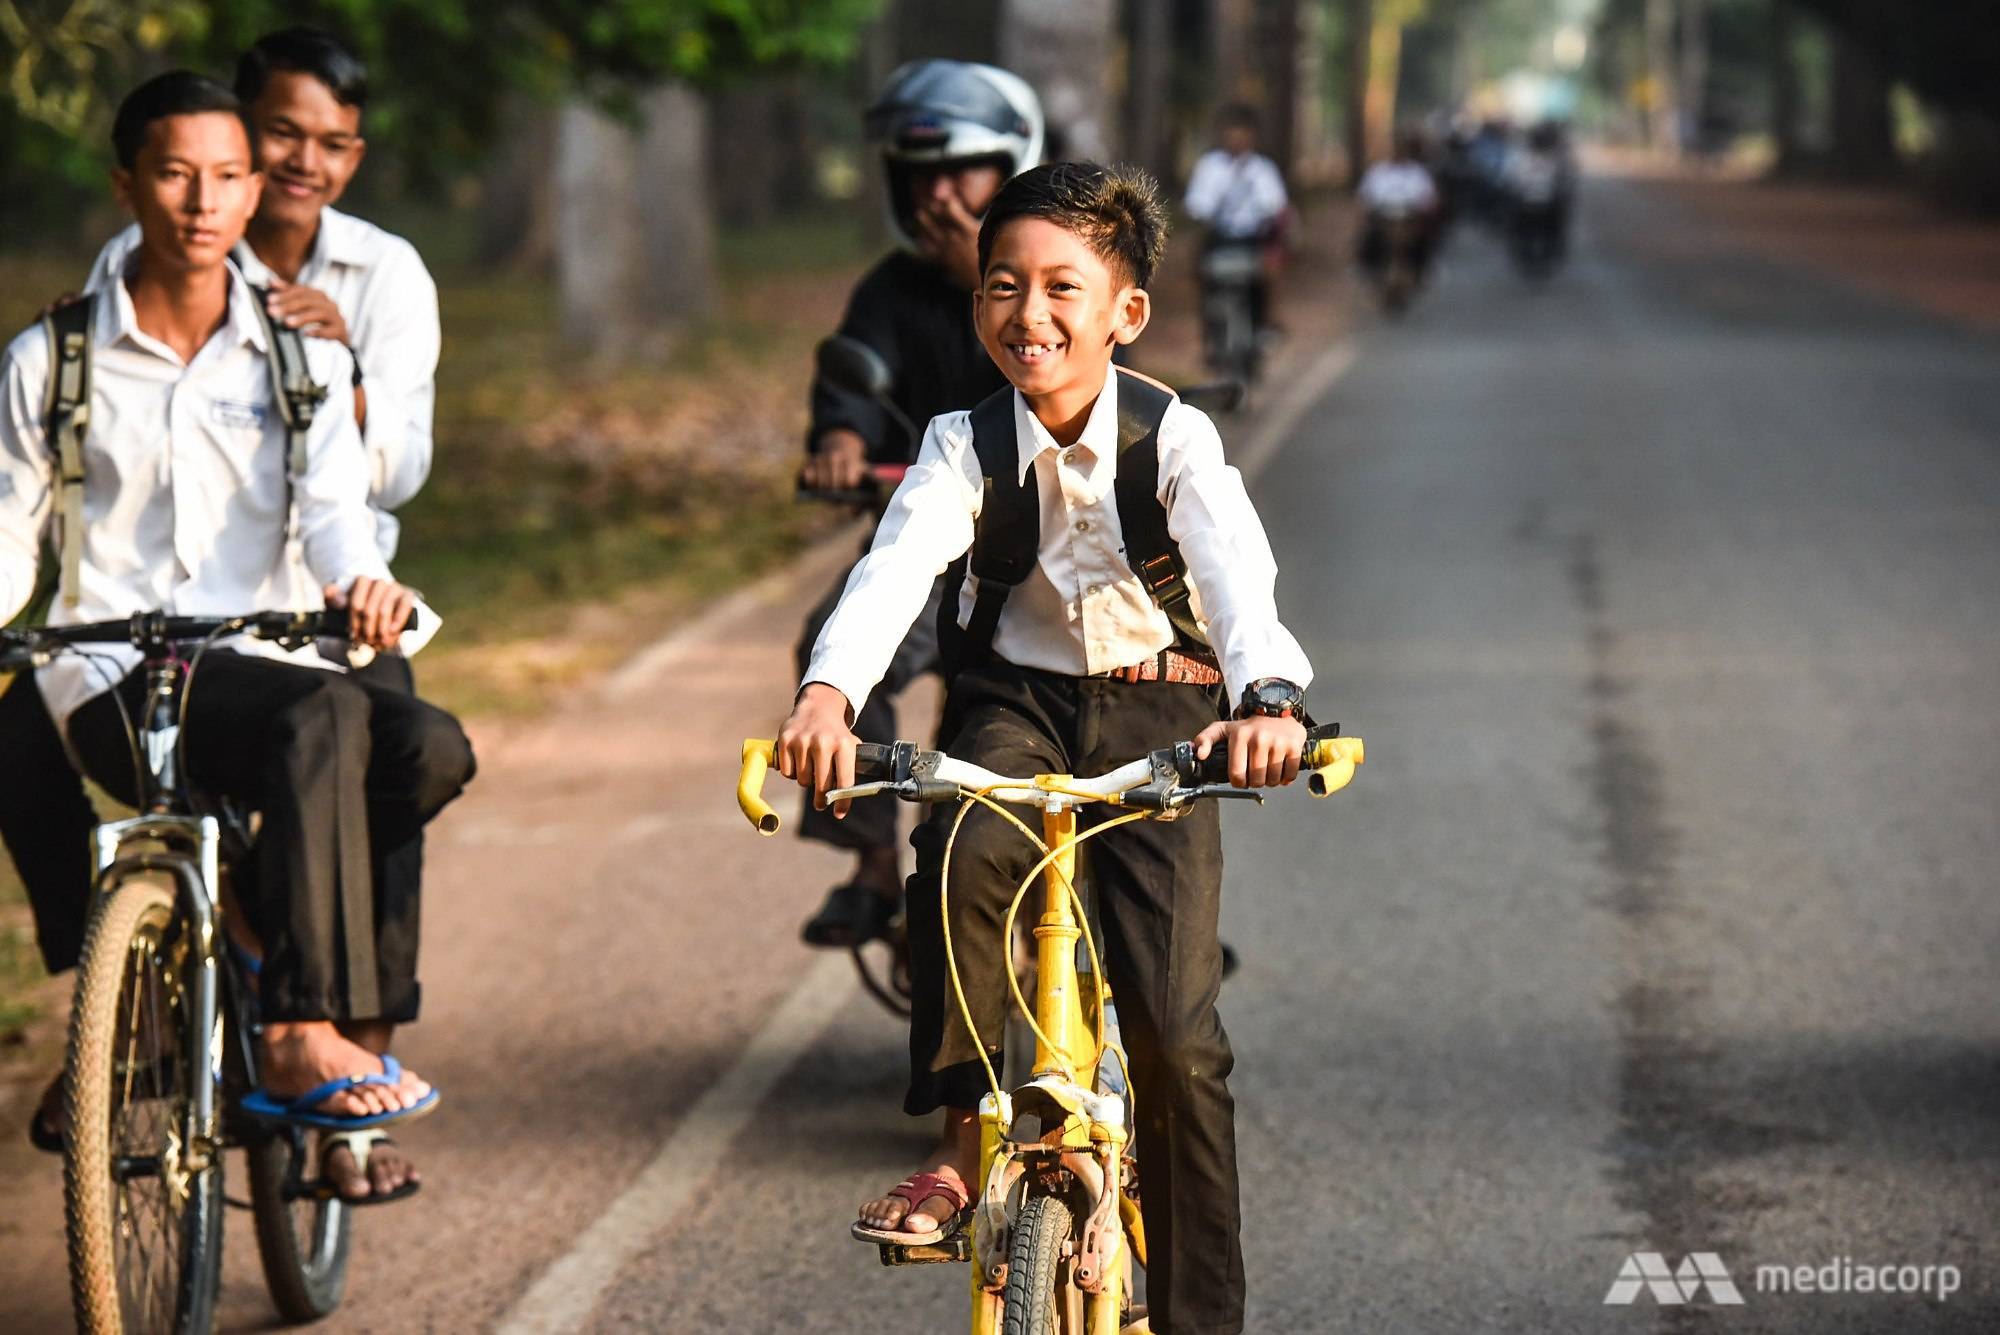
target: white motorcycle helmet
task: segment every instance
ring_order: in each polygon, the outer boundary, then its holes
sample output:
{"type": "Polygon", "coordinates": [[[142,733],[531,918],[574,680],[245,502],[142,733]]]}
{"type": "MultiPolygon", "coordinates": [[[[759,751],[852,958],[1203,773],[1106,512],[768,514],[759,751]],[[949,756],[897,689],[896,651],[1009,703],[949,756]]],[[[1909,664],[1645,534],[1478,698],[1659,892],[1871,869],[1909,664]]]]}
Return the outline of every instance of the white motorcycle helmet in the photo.
{"type": "Polygon", "coordinates": [[[864,115],[867,138],[880,145],[886,167],[890,224],[905,246],[916,245],[908,182],[913,171],[938,164],[993,159],[1000,162],[1008,179],[1040,163],[1044,142],[1044,121],[1038,97],[1024,80],[1009,72],[989,65],[941,59],[908,62],[893,73],[881,94],[864,115]]]}

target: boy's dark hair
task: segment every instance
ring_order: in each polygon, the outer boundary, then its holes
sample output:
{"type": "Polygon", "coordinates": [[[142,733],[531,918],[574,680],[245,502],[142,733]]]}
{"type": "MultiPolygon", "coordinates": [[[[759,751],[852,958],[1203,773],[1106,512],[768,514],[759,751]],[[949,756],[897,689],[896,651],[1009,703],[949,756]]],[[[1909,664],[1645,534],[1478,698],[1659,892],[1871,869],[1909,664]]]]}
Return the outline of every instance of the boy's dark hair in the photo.
{"type": "Polygon", "coordinates": [[[174,116],[217,112],[235,115],[249,129],[240,100],[230,89],[211,79],[188,70],[174,70],[156,76],[139,85],[122,100],[113,123],[112,140],[119,167],[131,170],[154,122],[174,116]]]}
{"type": "Polygon", "coordinates": [[[311,27],[296,26],[262,36],[239,57],[234,84],[236,94],[247,107],[261,96],[273,72],[286,71],[307,74],[325,85],[341,105],[365,110],[368,94],[367,67],[353,51],[333,35],[311,27]]]}
{"type": "Polygon", "coordinates": [[[1079,237],[1123,279],[1142,288],[1149,282],[1164,253],[1169,219],[1154,178],[1140,167],[1082,162],[1060,162],[1032,168],[1005,184],[990,206],[979,230],[978,253],[982,275],[987,267],[998,232],[1005,224],[1029,217],[1047,220],[1079,237]]]}

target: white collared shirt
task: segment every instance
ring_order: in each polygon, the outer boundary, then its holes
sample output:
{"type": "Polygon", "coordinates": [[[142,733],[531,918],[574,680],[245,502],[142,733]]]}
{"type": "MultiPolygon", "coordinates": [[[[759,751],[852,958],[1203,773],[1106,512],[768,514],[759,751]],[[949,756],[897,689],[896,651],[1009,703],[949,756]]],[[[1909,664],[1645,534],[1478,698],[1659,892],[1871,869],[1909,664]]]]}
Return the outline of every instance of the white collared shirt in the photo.
{"type": "MultiPolygon", "coordinates": [[[[56,625],[108,620],[155,608],[182,615],[234,615],[266,608],[275,577],[284,570],[288,504],[285,431],[276,404],[264,333],[250,289],[232,265],[227,319],[188,363],[139,328],[125,282],[112,282],[94,292],[92,394],[85,438],[84,528],[77,608],[59,599],[49,614],[56,625]]],[[[367,460],[353,417],[345,350],[325,340],[306,339],[309,370],[329,389],[308,433],[306,466],[295,484],[303,562],[315,580],[345,587],[357,576],[389,578],[367,502],[367,460]]],[[[56,486],[44,412],[50,365],[46,334],[37,324],[13,339],[0,363],[0,624],[17,615],[34,592],[42,539],[51,525],[56,486]]],[[[135,649],[106,646],[107,663],[64,654],[37,672],[41,692],[60,727],[79,706],[121,679],[140,659],[135,649]]],[[[261,641],[226,641],[241,652],[281,658],[285,652],[261,641]]],[[[327,665],[309,648],[290,657],[303,664],[327,665]]]]}
{"type": "MultiPolygon", "coordinates": [[[[1092,675],[1143,662],[1174,642],[1175,632],[1126,559],[1114,492],[1118,443],[1117,372],[1112,370],[1075,446],[1060,447],[1017,392],[1012,397],[1021,476],[1034,469],[1042,519],[1037,568],[1008,596],[993,643],[996,655],[1014,665],[1072,675],[1092,675]]],[[[1206,414],[1175,399],[1159,428],[1157,493],[1189,572],[1196,610],[1218,654],[1232,700],[1253,680],[1272,675],[1306,686],[1312,673],[1302,649],[1276,616],[1274,557],[1238,471],[1226,463],[1218,434],[1206,414]]],[[[922,609],[935,578],[970,548],[985,489],[967,411],[933,418],[916,461],[891,499],[868,556],[852,571],[838,608],[822,630],[803,681],[831,684],[857,712],[884,674],[905,631],[922,609]]],[[[967,577],[957,614],[964,625],[976,600],[978,580],[967,577]]]]}
{"type": "MultiPolygon", "coordinates": [[[[432,464],[435,379],[441,340],[436,286],[415,249],[406,241],[366,221],[329,207],[321,212],[319,230],[295,283],[325,292],[342,314],[363,373],[368,409],[365,439],[370,465],[370,502],[377,514],[378,543],[384,560],[394,560],[400,526],[392,511],[413,498],[426,482],[432,464]]],[[[87,290],[97,290],[113,275],[122,277],[140,239],[135,223],[107,242],[93,265],[87,290]]],[[[232,257],[250,282],[267,286],[273,275],[245,241],[237,245],[232,257]]],[[[336,377],[351,383],[352,364],[340,364],[336,377]]]]}
{"type": "Polygon", "coordinates": [[[1220,237],[1242,240],[1259,238],[1288,206],[1288,197],[1281,173],[1271,159],[1254,153],[1233,157],[1222,149],[1212,149],[1199,158],[1190,177],[1184,205],[1189,216],[1212,227],[1220,237]]]}
{"type": "Polygon", "coordinates": [[[1416,161],[1383,161],[1369,167],[1357,189],[1358,196],[1366,209],[1417,212],[1430,210],[1439,203],[1436,186],[1428,170],[1416,161]]]}

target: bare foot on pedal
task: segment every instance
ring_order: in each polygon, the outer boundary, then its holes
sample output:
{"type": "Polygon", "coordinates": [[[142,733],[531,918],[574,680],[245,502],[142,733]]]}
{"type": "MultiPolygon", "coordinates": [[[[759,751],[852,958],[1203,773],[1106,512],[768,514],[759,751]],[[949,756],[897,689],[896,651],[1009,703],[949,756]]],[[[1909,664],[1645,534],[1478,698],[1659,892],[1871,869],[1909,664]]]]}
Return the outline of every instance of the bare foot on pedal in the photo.
{"type": "MultiPolygon", "coordinates": [[[[330,1081],[359,1074],[380,1073],[386,1068],[377,1054],[340,1033],[330,1021],[272,1023],[265,1028],[265,1056],[262,1073],[264,1090],[278,1100],[294,1098],[330,1081]]],[[[414,1107],[430,1093],[431,1085],[405,1068],[398,1083],[358,1085],[338,1091],[323,1101],[315,1111],[346,1117],[369,1117],[414,1107]]]]}

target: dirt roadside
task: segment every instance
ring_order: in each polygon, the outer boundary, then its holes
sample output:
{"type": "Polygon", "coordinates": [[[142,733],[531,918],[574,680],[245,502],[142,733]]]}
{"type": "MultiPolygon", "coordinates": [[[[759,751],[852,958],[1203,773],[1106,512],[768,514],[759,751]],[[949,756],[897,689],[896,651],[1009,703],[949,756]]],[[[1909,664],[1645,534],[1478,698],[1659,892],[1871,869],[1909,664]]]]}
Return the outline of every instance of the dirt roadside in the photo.
{"type": "Polygon", "coordinates": [[[1990,331],[2000,331],[2000,223],[1947,213],[1908,191],[1816,183],[1749,180],[1671,172],[1630,170],[1647,190],[1660,192],[1736,242],[1771,259],[1809,269],[1928,312],[1990,331]]]}
{"type": "MultiPolygon", "coordinates": [[[[420,1201],[361,1216],[349,1301],[325,1330],[386,1332],[484,1329],[624,1186],[790,990],[805,959],[796,924],[843,868],[840,857],[790,838],[755,839],[733,807],[734,762],[743,736],[769,733],[792,685],[791,646],[802,616],[849,561],[857,535],[847,532],[702,614],[673,640],[568,693],[565,704],[537,719],[470,719],[482,767],[473,789],[434,826],[426,890],[425,1019],[398,1042],[399,1055],[446,1091],[441,1114],[402,1133],[428,1178],[420,1201]]],[[[59,1163],[28,1148],[22,1133],[29,1103],[59,1056],[62,980],[50,982],[50,1013],[0,1065],[0,1331],[67,1329],[59,1163]]],[[[1290,335],[1270,367],[1274,389],[1322,358],[1344,331],[1347,214],[1334,206],[1309,211],[1280,312],[1290,335]]],[[[1141,366],[1176,379],[1193,378],[1199,357],[1192,310],[1192,246],[1183,239],[1155,290],[1160,316],[1141,366]]],[[[224,1330],[265,1329],[270,1319],[246,1216],[231,1212],[225,1256],[224,1330]]],[[[1220,422],[1226,442],[1249,440],[1282,404],[1274,393],[1248,414],[1220,422]]]]}

